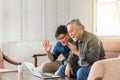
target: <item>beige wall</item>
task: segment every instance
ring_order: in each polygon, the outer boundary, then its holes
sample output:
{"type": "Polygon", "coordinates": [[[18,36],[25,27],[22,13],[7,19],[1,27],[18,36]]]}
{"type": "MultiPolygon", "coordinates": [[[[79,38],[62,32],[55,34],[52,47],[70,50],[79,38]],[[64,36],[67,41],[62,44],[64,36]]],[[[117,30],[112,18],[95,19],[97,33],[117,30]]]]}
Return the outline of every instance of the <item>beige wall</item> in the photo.
{"type": "Polygon", "coordinates": [[[2,25],[3,27],[2,21],[3,23],[2,18],[2,0],[0,0],[0,48],[2,44],[1,45],[2,41],[2,25]]]}
{"type": "MultiPolygon", "coordinates": [[[[41,6],[40,2],[45,0],[29,0],[25,1],[26,0],[22,0],[23,2],[20,0],[16,1],[14,0],[0,0],[0,41],[2,44],[1,46],[3,49],[4,53],[16,60],[22,61],[26,60],[32,62],[33,62],[32,54],[33,54],[37,52],[42,52],[41,41],[42,40],[45,38],[52,40],[53,45],[56,41],[54,37],[54,32],[58,22],[58,24],[65,24],[70,20],[75,18],[79,18],[85,27],[88,31],[92,32],[93,26],[93,8],[92,10],[93,4],[93,0],[62,0],[58,0],[59,5],[58,7],[56,3],[57,0],[52,0],[50,1],[48,0],[47,6],[44,5],[47,3],[43,4],[43,8],[50,8],[47,12],[50,12],[50,16],[49,13],[48,13],[44,15],[43,13],[47,13],[46,12],[46,11],[40,14],[41,12],[41,6]],[[42,14],[44,19],[41,19],[44,21],[45,18],[47,20],[47,24],[45,26],[48,26],[50,28],[44,27],[41,28],[41,25],[45,25],[40,23],[41,16],[42,14]],[[57,11],[57,10],[57,6],[59,9],[59,13],[54,14],[52,13],[57,11]],[[68,5],[67,6],[63,5],[62,2],[66,2],[64,3],[68,5]],[[34,6],[35,10],[31,11],[34,6]],[[8,12],[8,13],[3,15],[4,12],[8,12]],[[47,32],[48,35],[44,34],[47,32]],[[4,20],[4,24],[3,21],[3,19],[4,20]],[[39,33],[40,37],[38,35],[39,33]],[[5,43],[2,43],[3,41],[5,43]],[[55,20],[55,25],[54,23],[55,20]],[[51,2],[53,1],[53,3],[51,2]],[[56,10],[54,10],[55,8],[56,10]],[[47,14],[48,16],[46,16],[47,14]],[[27,35],[26,33],[27,31],[27,35]],[[37,2],[34,2],[35,1],[37,2]],[[67,3],[68,2],[70,3],[67,3]],[[49,5],[50,4],[52,5],[49,5]],[[21,6],[23,7],[20,7],[21,6]],[[51,6],[53,7],[50,7],[51,6]],[[31,13],[28,13],[29,12],[31,13]],[[4,19],[3,18],[4,16],[4,19]]],[[[42,59],[44,60],[40,62],[46,61],[46,59],[42,59]]]]}
{"type": "Polygon", "coordinates": [[[70,19],[77,18],[79,18],[85,27],[86,29],[87,30],[91,32],[93,31],[93,0],[70,0],[70,19]]]}

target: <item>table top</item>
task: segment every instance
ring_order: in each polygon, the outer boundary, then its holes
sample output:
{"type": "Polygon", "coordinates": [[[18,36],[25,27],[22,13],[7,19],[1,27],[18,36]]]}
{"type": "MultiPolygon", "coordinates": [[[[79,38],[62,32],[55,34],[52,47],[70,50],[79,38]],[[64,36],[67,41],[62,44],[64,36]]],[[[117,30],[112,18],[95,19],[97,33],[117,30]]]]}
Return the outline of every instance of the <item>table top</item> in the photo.
{"type": "MultiPolygon", "coordinates": [[[[42,79],[33,75],[28,71],[24,71],[23,73],[19,73],[17,71],[13,72],[8,72],[0,73],[0,80],[67,80],[63,78],[59,78],[47,79],[42,79]]],[[[74,79],[66,79],[69,80],[76,80],[74,79]]]]}

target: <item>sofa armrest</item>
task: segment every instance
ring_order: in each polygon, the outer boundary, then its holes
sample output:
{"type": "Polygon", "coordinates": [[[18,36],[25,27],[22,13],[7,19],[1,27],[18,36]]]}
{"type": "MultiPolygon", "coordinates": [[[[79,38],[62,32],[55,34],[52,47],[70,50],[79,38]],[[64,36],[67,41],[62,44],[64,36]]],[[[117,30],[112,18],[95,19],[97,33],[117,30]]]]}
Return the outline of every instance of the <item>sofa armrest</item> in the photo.
{"type": "Polygon", "coordinates": [[[3,59],[7,61],[9,63],[16,65],[20,65],[21,63],[22,62],[18,62],[13,60],[4,54],[3,55],[3,59]]]}
{"type": "Polygon", "coordinates": [[[48,54],[44,53],[36,53],[38,54],[33,54],[32,58],[33,56],[34,58],[34,63],[35,67],[37,67],[37,63],[38,63],[37,57],[42,56],[46,56],[48,54]]]}

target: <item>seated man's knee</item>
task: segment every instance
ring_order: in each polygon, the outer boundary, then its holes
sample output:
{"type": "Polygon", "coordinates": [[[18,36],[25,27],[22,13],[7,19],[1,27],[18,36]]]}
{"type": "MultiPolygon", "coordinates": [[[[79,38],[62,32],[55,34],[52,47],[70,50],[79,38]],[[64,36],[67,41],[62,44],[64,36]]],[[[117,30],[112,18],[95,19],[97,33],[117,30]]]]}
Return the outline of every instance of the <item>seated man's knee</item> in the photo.
{"type": "Polygon", "coordinates": [[[41,72],[45,73],[46,72],[50,72],[51,69],[49,69],[51,65],[50,66],[50,62],[46,62],[42,64],[41,63],[40,70],[41,72]]]}
{"type": "Polygon", "coordinates": [[[46,62],[42,64],[41,65],[41,72],[49,72],[49,67],[50,63],[46,62]]]}
{"type": "Polygon", "coordinates": [[[44,73],[46,72],[47,73],[55,73],[58,69],[60,65],[57,61],[53,61],[55,62],[45,62],[42,64],[41,65],[38,69],[39,70],[44,73]]]}
{"type": "Polygon", "coordinates": [[[59,70],[63,70],[61,71],[65,70],[66,66],[67,65],[61,65],[59,68],[59,70]]]}

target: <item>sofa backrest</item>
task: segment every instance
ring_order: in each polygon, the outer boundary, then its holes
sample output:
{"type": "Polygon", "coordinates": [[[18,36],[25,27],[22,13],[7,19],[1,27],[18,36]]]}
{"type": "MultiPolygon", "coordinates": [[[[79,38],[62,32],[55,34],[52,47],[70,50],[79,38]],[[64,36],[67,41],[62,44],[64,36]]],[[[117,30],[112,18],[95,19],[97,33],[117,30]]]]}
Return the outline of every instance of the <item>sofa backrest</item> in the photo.
{"type": "Polygon", "coordinates": [[[110,39],[102,39],[104,50],[105,48],[105,58],[111,58],[118,57],[120,54],[120,40],[110,39]]]}

